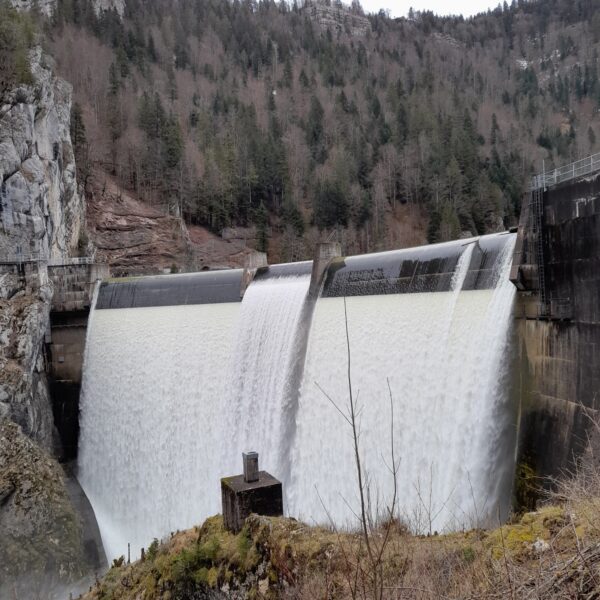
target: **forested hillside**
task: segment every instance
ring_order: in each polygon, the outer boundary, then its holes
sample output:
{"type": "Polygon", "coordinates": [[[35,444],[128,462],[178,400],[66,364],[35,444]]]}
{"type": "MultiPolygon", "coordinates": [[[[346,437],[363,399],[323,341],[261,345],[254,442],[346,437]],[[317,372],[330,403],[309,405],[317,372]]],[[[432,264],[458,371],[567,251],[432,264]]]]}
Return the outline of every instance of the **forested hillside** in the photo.
{"type": "Polygon", "coordinates": [[[80,181],[87,181],[97,168],[111,175],[129,193],[195,226],[203,226],[217,233],[231,226],[247,227],[248,244],[269,252],[270,259],[286,261],[309,257],[316,240],[337,235],[347,254],[455,238],[467,231],[479,235],[515,223],[527,178],[535,171],[578,158],[598,149],[600,93],[598,55],[600,36],[600,0],[519,1],[468,20],[420,13],[393,20],[382,13],[363,19],[358,1],[351,6],[247,0],[127,0],[123,19],[114,11],[95,12],[88,0],[59,0],[53,18],[41,25],[48,50],[56,59],[59,73],[74,85],[73,135],[80,181]]]}

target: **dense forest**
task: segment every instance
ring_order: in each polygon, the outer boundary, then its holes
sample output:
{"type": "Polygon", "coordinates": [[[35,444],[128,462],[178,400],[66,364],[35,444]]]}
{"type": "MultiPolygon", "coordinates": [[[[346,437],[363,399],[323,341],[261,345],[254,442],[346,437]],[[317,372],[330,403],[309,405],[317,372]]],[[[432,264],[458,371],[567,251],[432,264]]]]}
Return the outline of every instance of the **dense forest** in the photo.
{"type": "Polygon", "coordinates": [[[61,74],[75,86],[72,131],[81,183],[87,183],[98,168],[112,175],[121,187],[191,224],[219,232],[231,226],[254,228],[250,243],[282,260],[306,259],[315,240],[336,235],[349,253],[409,245],[420,239],[398,225],[404,218],[432,242],[494,231],[515,223],[528,177],[536,171],[576,159],[598,149],[600,0],[514,1],[470,19],[411,12],[407,18],[389,19],[384,12],[364,17],[359,1],[347,6],[333,2],[277,2],[267,0],[127,0],[123,17],[113,11],[96,12],[89,0],[58,0],[52,19],[37,19],[45,43],[61,74]]]}

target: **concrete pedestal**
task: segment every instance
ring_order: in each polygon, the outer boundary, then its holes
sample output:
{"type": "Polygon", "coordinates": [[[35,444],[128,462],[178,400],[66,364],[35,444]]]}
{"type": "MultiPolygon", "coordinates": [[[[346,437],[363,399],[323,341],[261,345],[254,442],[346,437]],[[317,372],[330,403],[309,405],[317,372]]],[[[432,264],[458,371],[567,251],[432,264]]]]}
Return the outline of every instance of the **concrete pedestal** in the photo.
{"type": "Polygon", "coordinates": [[[282,483],[265,471],[259,471],[257,481],[249,482],[245,481],[244,475],[240,475],[221,479],[222,507],[225,528],[237,534],[242,529],[245,519],[252,513],[268,516],[283,516],[282,483]]]}

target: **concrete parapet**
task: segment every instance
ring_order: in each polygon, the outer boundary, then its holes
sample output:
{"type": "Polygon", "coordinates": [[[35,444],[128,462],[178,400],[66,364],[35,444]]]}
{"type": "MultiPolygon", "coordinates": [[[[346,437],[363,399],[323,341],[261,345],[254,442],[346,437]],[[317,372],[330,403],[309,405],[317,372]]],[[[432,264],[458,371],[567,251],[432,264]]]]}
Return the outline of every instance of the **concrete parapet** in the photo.
{"type": "Polygon", "coordinates": [[[48,266],[48,274],[54,285],[54,292],[52,306],[52,312],[64,312],[85,311],[89,310],[93,294],[95,284],[99,280],[108,278],[110,274],[108,264],[93,263],[91,264],[75,264],[53,265],[48,266]]]}

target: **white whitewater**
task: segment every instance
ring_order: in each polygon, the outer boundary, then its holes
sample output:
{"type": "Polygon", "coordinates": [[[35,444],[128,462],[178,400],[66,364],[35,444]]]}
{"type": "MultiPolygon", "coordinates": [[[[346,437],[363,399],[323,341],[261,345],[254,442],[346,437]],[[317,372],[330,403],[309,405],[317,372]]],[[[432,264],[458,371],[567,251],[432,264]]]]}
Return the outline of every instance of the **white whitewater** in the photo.
{"type": "Polygon", "coordinates": [[[127,542],[131,543],[132,556],[137,556],[153,539],[196,524],[209,515],[220,512],[219,479],[223,474],[218,456],[224,441],[222,419],[235,327],[240,307],[239,303],[225,304],[96,310],[89,325],[81,400],[78,478],[94,509],[108,559],[127,554],[127,542]]]}
{"type": "Polygon", "coordinates": [[[242,303],[231,376],[232,384],[228,395],[230,402],[227,408],[227,431],[232,432],[223,448],[224,458],[222,464],[228,466],[228,474],[238,473],[240,466],[240,456],[243,451],[254,450],[259,452],[261,468],[284,478],[285,458],[282,451],[288,434],[286,415],[295,399],[295,390],[291,389],[291,374],[299,357],[297,352],[299,329],[301,325],[304,304],[310,284],[310,275],[274,277],[253,282],[245,293],[242,303]]]}
{"type": "Polygon", "coordinates": [[[296,334],[309,285],[310,276],[259,279],[249,286],[242,303],[96,310],[89,324],[81,402],[79,479],[95,511],[108,558],[126,554],[129,541],[134,557],[155,538],[198,523],[221,509],[219,478],[240,472],[242,451],[259,450],[262,468],[279,474],[282,441],[285,436],[286,399],[290,398],[288,371],[294,367],[296,334]]]}
{"type": "MultiPolygon", "coordinates": [[[[513,455],[511,451],[514,434],[508,384],[510,325],[515,290],[508,278],[515,238],[509,238],[495,264],[496,288],[486,291],[461,291],[473,250],[473,244],[466,247],[455,271],[452,292],[356,297],[346,298],[352,366],[352,385],[360,406],[361,454],[370,482],[371,511],[383,510],[391,495],[393,481],[388,469],[391,451],[391,416],[387,377],[393,393],[395,452],[399,459],[398,492],[400,513],[415,530],[425,532],[474,526],[504,514],[508,507],[513,455]]],[[[317,302],[311,330],[298,412],[298,430],[292,458],[292,483],[288,493],[289,512],[304,519],[326,522],[331,514],[340,525],[356,526],[358,492],[353,451],[348,425],[316,386],[317,382],[338,405],[347,406],[348,393],[344,304],[343,298],[322,298],[317,302]]]]}
{"type": "MultiPolygon", "coordinates": [[[[262,467],[285,481],[287,514],[311,521],[327,522],[327,514],[318,496],[339,524],[356,525],[351,509],[356,508],[357,492],[351,442],[346,423],[315,386],[316,381],[341,405],[347,400],[346,347],[343,298],[325,298],[307,302],[309,276],[258,279],[249,286],[242,303],[94,310],[89,322],[81,400],[79,479],[95,510],[108,559],[127,553],[128,541],[134,557],[155,538],[197,524],[221,509],[219,478],[241,472],[241,451],[258,450],[262,467]],[[295,377],[304,364],[300,385],[295,377]]],[[[347,301],[353,384],[361,405],[361,451],[370,478],[373,506],[388,499],[392,484],[383,460],[388,460],[390,443],[390,411],[386,377],[393,391],[395,450],[401,461],[398,481],[402,512],[420,532],[477,525],[507,508],[512,469],[514,434],[507,382],[514,288],[508,278],[515,236],[510,236],[496,262],[494,290],[463,291],[476,243],[467,242],[454,271],[450,292],[351,297],[347,301]]]]}

